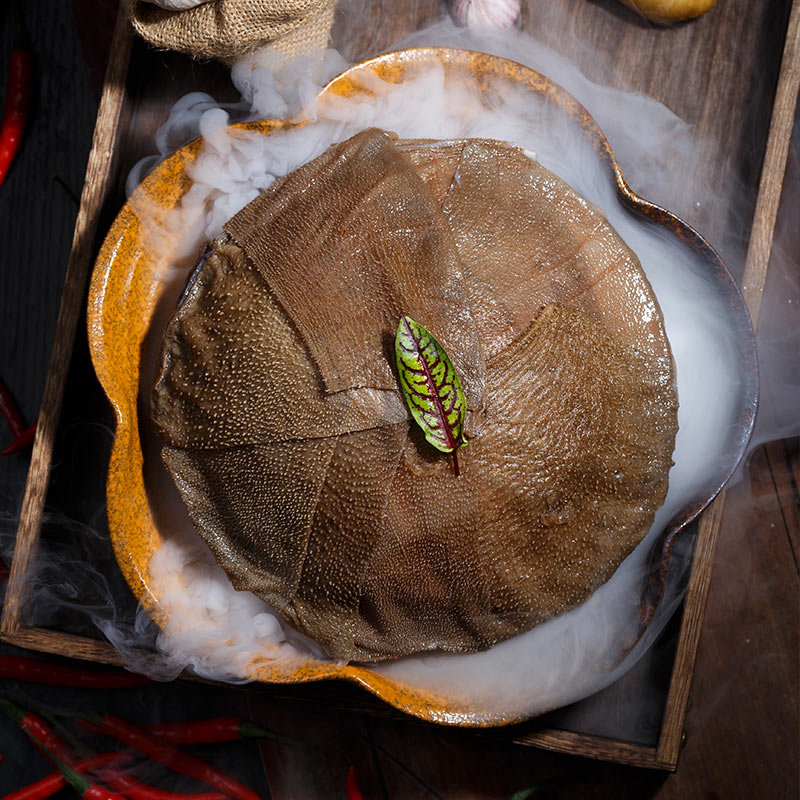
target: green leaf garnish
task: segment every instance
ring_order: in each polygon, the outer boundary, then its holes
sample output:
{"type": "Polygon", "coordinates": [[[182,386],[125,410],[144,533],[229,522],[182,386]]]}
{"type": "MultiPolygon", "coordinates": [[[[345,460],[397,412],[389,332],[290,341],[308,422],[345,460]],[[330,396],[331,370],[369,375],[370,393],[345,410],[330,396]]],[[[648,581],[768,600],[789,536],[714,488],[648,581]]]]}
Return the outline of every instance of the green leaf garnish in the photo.
{"type": "Polygon", "coordinates": [[[463,429],[466,412],[466,401],[460,381],[453,365],[442,347],[425,327],[404,315],[398,325],[395,342],[395,349],[401,388],[408,407],[414,419],[423,430],[426,440],[443,453],[452,453],[455,475],[459,474],[457,448],[467,444],[463,429]]]}

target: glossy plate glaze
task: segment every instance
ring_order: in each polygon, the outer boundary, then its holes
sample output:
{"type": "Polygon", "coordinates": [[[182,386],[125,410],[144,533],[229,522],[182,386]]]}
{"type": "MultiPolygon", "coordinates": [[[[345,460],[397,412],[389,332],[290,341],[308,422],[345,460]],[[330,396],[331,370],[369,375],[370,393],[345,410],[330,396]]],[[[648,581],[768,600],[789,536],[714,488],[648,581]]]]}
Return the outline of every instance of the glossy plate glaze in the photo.
{"type": "MultiPolygon", "coordinates": [[[[638,619],[626,636],[607,652],[608,661],[618,664],[646,631],[660,599],[675,538],[710,502],[731,475],[743,453],[753,425],[757,399],[757,372],[753,334],[743,301],[722,260],[700,235],[672,214],[638,197],[628,187],[606,138],[586,109],[547,77],[514,62],[485,54],[439,48],[419,48],[385,54],[349,69],[325,86],[320,101],[353,102],[401,83],[433,65],[443,68],[447,83],[467,82],[488,96],[504,86],[552,108],[571,122],[605,167],[616,203],[648,228],[652,222],[689,256],[725,309],[727,329],[734,343],[731,359],[738,389],[726,414],[730,421],[711,468],[652,542],[638,619]]],[[[97,375],[116,413],[117,425],[107,480],[107,506],[110,531],[117,560],[136,597],[158,623],[163,623],[157,593],[147,571],[150,559],[163,541],[148,493],[142,431],[147,422],[140,418],[140,385],[143,349],[164,291],[163,272],[153,251],[152,231],[144,232],[137,208],[167,212],[176,208],[192,184],[186,170],[199,154],[203,141],[194,140],[173,154],[151,172],[121,209],[100,250],[91,283],[88,308],[88,328],[91,351],[97,375]]],[[[429,721],[461,725],[484,726],[515,723],[548,709],[489,707],[485,702],[454,701],[431,685],[398,678],[392,669],[378,670],[308,659],[252,663],[251,674],[257,680],[275,683],[296,683],[337,677],[360,685],[402,711],[429,721]]],[[[261,121],[235,126],[267,136],[299,124],[291,121],[261,121]]]]}

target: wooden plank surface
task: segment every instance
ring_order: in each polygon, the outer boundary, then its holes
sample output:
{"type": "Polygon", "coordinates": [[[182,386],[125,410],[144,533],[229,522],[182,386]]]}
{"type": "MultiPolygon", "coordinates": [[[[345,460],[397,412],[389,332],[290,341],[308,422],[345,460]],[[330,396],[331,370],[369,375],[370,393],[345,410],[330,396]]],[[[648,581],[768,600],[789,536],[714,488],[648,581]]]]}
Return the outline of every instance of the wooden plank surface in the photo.
{"type": "Polygon", "coordinates": [[[686,741],[678,773],[682,786],[702,786],[718,792],[718,797],[797,797],[798,760],[798,638],[797,621],[798,571],[790,549],[782,508],[797,506],[796,488],[792,486],[789,465],[779,456],[775,472],[769,469],[770,454],[783,456],[782,442],[758,448],[750,461],[750,490],[730,491],[712,581],[692,692],[693,704],[686,720],[686,741]]]}
{"type": "MultiPolygon", "coordinates": [[[[797,585],[797,528],[796,449],[754,459],[756,495],[745,498],[733,491],[729,502],[739,498],[738,515],[725,514],[720,553],[730,558],[730,569],[716,570],[708,606],[709,624],[701,636],[693,708],[687,722],[688,741],[679,775],[667,779],[616,767],[588,764],[509,745],[505,740],[479,733],[446,731],[394,720],[372,721],[359,717],[344,722],[341,713],[325,710],[299,711],[297,704],[254,692],[253,711],[284,723],[288,729],[338,743],[338,768],[327,777],[308,763],[290,763],[281,752],[264,751],[274,797],[328,796],[325,790],[339,785],[346,759],[360,759],[368,797],[504,797],[512,790],[562,773],[570,778],[553,796],[587,797],[794,796],[798,763],[786,751],[797,753],[797,742],[776,737],[772,724],[796,729],[796,678],[793,683],[790,667],[797,654],[796,634],[792,639],[793,595],[797,585]],[[742,637],[748,638],[771,657],[753,660],[742,648],[742,637]],[[743,596],[739,585],[743,563],[751,568],[752,591],[743,596]],[[770,571],[778,561],[796,566],[773,584],[770,571]],[[741,681],[728,674],[741,657],[747,665],[741,681]],[[764,703],[782,711],[752,723],[764,703]],[[745,758],[756,740],[764,758],[745,758]],[[785,525],[770,537],[776,511],[785,525]],[[759,602],[759,589],[766,587],[765,598],[759,602]]],[[[766,140],[765,124],[777,76],[776,41],[782,41],[789,4],[727,2],[698,22],[669,29],[647,26],[613,1],[563,0],[568,15],[555,19],[555,10],[546,4],[526,2],[522,25],[541,31],[551,44],[585,65],[592,63],[596,79],[649,91],[708,134],[707,154],[715,180],[722,183],[732,167],[741,180],[752,212],[766,140]],[[598,70],[585,45],[614,55],[598,70]]],[[[186,59],[141,54],[148,69],[133,76],[133,106],[121,139],[121,165],[115,177],[116,196],[100,219],[112,214],[126,169],[151,149],[152,136],[170,102],[186,90],[189,77],[229,93],[224,73],[213,65],[187,65],[186,59]]],[[[436,3],[410,0],[382,3],[359,0],[340,12],[335,34],[350,58],[358,58],[383,47],[436,15],[436,3]]],[[[693,209],[688,188],[684,208],[675,209],[713,238],[714,232],[702,227],[703,210],[693,209]]],[[[609,703],[628,692],[615,687],[609,694],[609,703]]],[[[717,226],[730,226],[733,208],[717,226]]]]}
{"type": "MultiPolygon", "coordinates": [[[[546,796],[556,798],[656,798],[670,800],[699,797],[737,798],[796,798],[798,791],[798,724],[796,600],[800,581],[789,543],[787,519],[798,510],[797,487],[793,473],[798,467],[797,440],[758,448],[750,463],[751,488],[734,487],[729,494],[696,665],[692,704],[686,720],[678,771],[669,777],[620,766],[604,765],[504,743],[501,733],[438,730],[412,723],[357,714],[250,693],[253,717],[288,735],[308,738],[324,749],[335,742],[333,759],[324,767],[302,752],[287,756],[277,744],[266,742],[261,745],[273,798],[323,797],[320,788],[342,780],[349,759],[357,762],[367,797],[406,798],[457,797],[499,800],[522,788],[559,776],[565,780],[546,796]]],[[[629,764],[657,765],[657,753],[647,757],[646,748],[630,748],[629,764]]],[[[573,742],[590,754],[602,748],[602,739],[573,742]]]]}
{"type": "Polygon", "coordinates": [[[127,72],[130,43],[126,20],[120,16],[114,38],[115,44],[106,75],[105,90],[98,114],[98,121],[87,168],[80,209],[77,217],[52,350],[50,357],[35,441],[20,513],[20,518],[0,628],[4,634],[15,634],[19,626],[25,600],[27,575],[38,537],[49,480],[55,438],[73,345],[85,305],[84,299],[89,272],[92,264],[98,215],[107,198],[108,176],[116,165],[115,150],[117,124],[125,93],[124,78],[127,72]]]}
{"type": "MultiPolygon", "coordinates": [[[[750,314],[753,326],[757,328],[781,195],[785,180],[785,169],[796,114],[798,91],[800,87],[800,2],[794,2],[791,13],[783,52],[782,67],[776,92],[764,163],[753,220],[742,282],[742,292],[750,314]]],[[[696,651],[705,612],[705,601],[710,583],[715,551],[725,510],[727,491],[723,491],[701,518],[697,547],[695,551],[683,622],[683,635],[677,651],[675,665],[658,753],[660,759],[668,763],[677,763],[686,707],[693,678],[696,651]]]]}
{"type": "Polygon", "coordinates": [[[683,742],[683,728],[689,695],[693,680],[697,648],[702,630],[715,555],[728,492],[723,491],[720,495],[704,513],[699,524],[697,543],[694,550],[691,578],[685,601],[681,630],[681,637],[676,653],[675,663],[658,747],[658,759],[669,764],[677,764],[683,742]]]}
{"type": "Polygon", "coordinates": [[[761,297],[771,253],[775,226],[784,183],[784,174],[795,120],[800,84],[800,3],[794,1],[783,50],[782,68],[775,96],[769,135],[759,187],[758,199],[751,228],[744,276],[742,280],[742,291],[755,327],[757,327],[761,303],[761,297]]]}
{"type": "Polygon", "coordinates": [[[672,27],[655,26],[645,22],[614,0],[569,0],[559,3],[526,3],[525,24],[555,50],[573,59],[596,82],[618,88],[640,91],[660,101],[691,126],[703,146],[700,170],[685,169],[685,191],[678,197],[660,195],[657,187],[648,199],[665,205],[701,232],[718,249],[739,278],[744,261],[740,234],[749,230],[764,151],[764,140],[771,111],[790,3],[768,0],[759,3],[719,2],[713,11],[694,21],[672,27]],[[714,202],[696,206],[697,197],[714,196],[714,202]],[[561,13],[566,4],[567,21],[561,13]]]}

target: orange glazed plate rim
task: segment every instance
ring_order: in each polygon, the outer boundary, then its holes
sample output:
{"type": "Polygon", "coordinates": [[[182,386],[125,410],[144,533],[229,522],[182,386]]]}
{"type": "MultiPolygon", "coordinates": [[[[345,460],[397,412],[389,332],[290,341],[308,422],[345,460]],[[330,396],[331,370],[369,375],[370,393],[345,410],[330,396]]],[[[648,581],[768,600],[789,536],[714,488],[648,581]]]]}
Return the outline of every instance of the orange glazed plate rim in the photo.
{"type": "MultiPolygon", "coordinates": [[[[145,483],[138,411],[141,348],[150,326],[160,287],[159,275],[140,240],[139,220],[134,209],[139,200],[158,203],[165,211],[175,208],[192,183],[185,169],[200,152],[201,140],[196,138],[159,164],[143,181],[120,210],[100,249],[90,285],[87,319],[91,356],[98,378],[114,410],[117,423],[107,477],[107,511],[112,544],[119,566],[138,601],[160,626],[164,620],[148,576],[148,561],[162,541],[150,508],[145,483]]],[[[429,47],[390,52],[354,66],[332,80],[321,92],[320,99],[335,95],[347,98],[365,91],[360,79],[372,73],[391,83],[401,82],[406,71],[434,63],[475,75],[510,81],[556,103],[581,129],[607,167],[621,203],[663,227],[689,245],[720,286],[731,307],[741,345],[746,382],[737,427],[722,458],[719,473],[711,476],[693,501],[665,528],[650,558],[661,567],[643,597],[640,638],[655,612],[675,538],[708,504],[726,482],[744,452],[753,425],[757,395],[757,373],[752,329],[740,294],[719,256],[694,230],[673,215],[633,194],[624,179],[608,142],[590,114],[572,96],[540,73],[509,60],[476,52],[429,47]]],[[[466,707],[432,693],[408,686],[365,667],[330,663],[310,658],[302,662],[268,662],[254,667],[254,679],[270,683],[299,683],[331,678],[343,679],[361,686],[399,710],[427,721],[465,726],[494,726],[521,722],[534,715],[466,707]]],[[[266,135],[301,124],[287,120],[244,123],[236,127],[266,135]]]]}

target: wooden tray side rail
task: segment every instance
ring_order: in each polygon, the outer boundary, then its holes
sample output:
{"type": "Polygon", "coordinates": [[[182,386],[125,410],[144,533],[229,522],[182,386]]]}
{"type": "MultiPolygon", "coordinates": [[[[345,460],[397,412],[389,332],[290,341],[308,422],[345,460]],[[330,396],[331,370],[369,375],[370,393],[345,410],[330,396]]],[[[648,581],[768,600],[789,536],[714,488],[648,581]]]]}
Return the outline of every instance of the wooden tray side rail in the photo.
{"type": "Polygon", "coordinates": [[[121,112],[125,101],[126,78],[132,41],[127,21],[121,12],[118,17],[81,198],[44,390],[34,445],[22,503],[15,547],[0,625],[0,633],[6,641],[15,641],[21,631],[26,578],[38,540],[50,474],[54,444],[71,356],[79,325],[84,320],[86,287],[93,262],[98,217],[107,197],[110,179],[116,166],[115,147],[121,112]]]}
{"type": "MultiPolygon", "coordinates": [[[[768,138],[742,282],[742,291],[755,331],[757,327],[763,290],[767,275],[778,210],[800,87],[800,0],[794,0],[787,31],[768,138]]],[[[677,765],[695,661],[710,583],[716,546],[719,537],[727,491],[723,491],[706,511],[700,521],[682,627],[658,750],[658,757],[666,763],[677,765]]]]}

